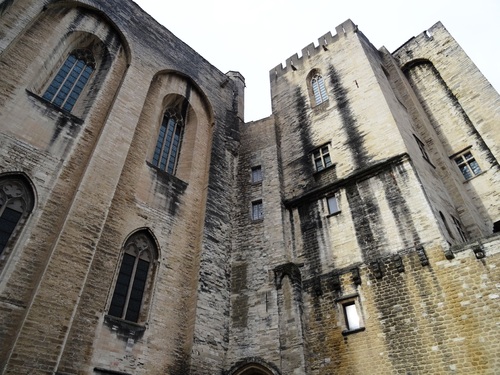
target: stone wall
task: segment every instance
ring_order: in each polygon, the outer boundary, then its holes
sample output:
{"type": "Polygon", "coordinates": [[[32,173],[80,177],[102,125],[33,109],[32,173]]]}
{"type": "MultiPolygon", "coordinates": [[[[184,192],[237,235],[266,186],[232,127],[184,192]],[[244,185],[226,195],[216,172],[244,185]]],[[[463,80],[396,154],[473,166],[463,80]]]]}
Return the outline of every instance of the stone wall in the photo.
{"type": "MultiPolygon", "coordinates": [[[[3,12],[1,27],[7,40],[0,58],[4,73],[1,83],[2,172],[22,172],[32,180],[37,196],[36,205],[2,271],[1,291],[2,321],[1,355],[4,373],[92,373],[94,368],[137,373],[186,373],[189,369],[196,324],[199,337],[196,347],[216,353],[225,350],[203,341],[205,328],[210,327],[227,338],[227,318],[214,316],[201,296],[200,275],[205,283],[217,283],[220,278],[211,264],[199,263],[207,251],[225,257],[229,254],[228,229],[219,230],[212,218],[216,215],[229,217],[233,190],[221,190],[220,186],[231,185],[234,171],[226,166],[233,162],[238,138],[240,84],[224,75],[144,13],[133,2],[85,2],[85,8],[73,3],[20,1],[9,5],[3,12]],[[137,230],[148,230],[159,248],[152,272],[152,283],[145,296],[141,318],[137,325],[111,319],[106,315],[126,239],[137,230]],[[50,78],[81,36],[94,36],[102,46],[104,59],[71,114],[59,110],[40,98],[50,78]],[[176,176],[167,175],[150,164],[164,110],[176,103],[176,98],[184,98],[189,104],[183,143],[176,176]]],[[[200,370],[210,373],[223,369],[219,359],[210,365],[206,360],[200,370]]],[[[220,305],[228,306],[227,282],[220,285],[220,305]]],[[[225,262],[218,265],[225,276],[227,266],[225,262]]]]}
{"type": "Polygon", "coordinates": [[[13,233],[0,259],[0,373],[5,374],[222,374],[299,375],[303,374],[412,373],[493,374],[499,369],[498,304],[499,235],[491,232],[498,221],[498,95],[440,23],[408,42],[393,54],[375,48],[350,19],[302,50],[270,72],[273,115],[260,121],[244,124],[244,79],[237,71],[223,74],[130,1],[85,0],[72,2],[20,0],[0,4],[0,179],[18,176],[33,193],[34,209],[13,233]],[[108,315],[126,242],[139,233],[149,238],[152,259],[137,323],[108,315]],[[64,111],[41,97],[67,55],[77,48],[90,48],[96,60],[94,73],[71,112],[64,111]],[[171,175],[153,165],[153,154],[165,109],[181,109],[185,126],[177,170],[171,175]],[[456,156],[470,149],[483,171],[466,182],[455,162],[456,156]],[[325,86],[325,99],[317,104],[311,79],[320,76],[325,86]]]}

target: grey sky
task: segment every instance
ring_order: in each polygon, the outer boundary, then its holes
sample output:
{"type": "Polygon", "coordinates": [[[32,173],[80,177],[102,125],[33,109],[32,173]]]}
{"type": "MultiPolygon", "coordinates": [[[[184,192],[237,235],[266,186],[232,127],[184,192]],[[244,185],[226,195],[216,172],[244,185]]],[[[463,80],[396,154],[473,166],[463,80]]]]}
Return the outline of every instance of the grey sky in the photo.
{"type": "Polygon", "coordinates": [[[441,21],[496,89],[500,92],[500,0],[422,0],[410,2],[391,0],[363,0],[351,1],[317,0],[302,1],[294,0],[264,0],[242,1],[218,0],[187,0],[166,2],[157,0],[134,0],[160,23],[193,48],[211,63],[223,72],[231,70],[239,71],[246,79],[245,106],[245,121],[252,121],[268,116],[271,112],[268,75],[271,69],[295,53],[300,53],[301,49],[329,31],[335,34],[335,27],[350,18],[377,48],[384,46],[392,52],[409,39],[441,21]]]}

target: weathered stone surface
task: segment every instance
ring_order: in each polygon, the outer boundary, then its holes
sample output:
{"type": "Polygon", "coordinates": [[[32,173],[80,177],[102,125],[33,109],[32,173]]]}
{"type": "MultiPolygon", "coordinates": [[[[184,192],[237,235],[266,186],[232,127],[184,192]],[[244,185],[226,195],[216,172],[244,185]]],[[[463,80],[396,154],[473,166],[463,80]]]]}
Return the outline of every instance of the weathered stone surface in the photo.
{"type": "MultiPolygon", "coordinates": [[[[5,374],[225,374],[308,375],[417,373],[492,374],[500,370],[499,299],[500,236],[492,230],[499,227],[499,142],[500,98],[440,22],[393,53],[376,49],[349,19],[312,45],[270,71],[273,115],[259,121],[244,123],[244,79],[237,71],[223,74],[130,1],[50,1],[18,0],[0,4],[0,176],[3,182],[14,176],[32,190],[33,209],[19,221],[0,256],[0,373],[5,374]],[[142,232],[154,246],[137,323],[108,315],[127,239],[142,232]],[[75,48],[92,50],[96,68],[70,113],[41,97],[66,58],[75,48]],[[179,109],[185,125],[175,174],[168,173],[153,165],[153,156],[165,109],[179,109]],[[466,181],[454,159],[465,152],[471,152],[482,171],[466,181]],[[325,100],[316,106],[312,78],[321,74],[325,87],[325,100]],[[319,171],[315,168],[316,150],[326,148],[332,164],[319,171]],[[262,203],[262,217],[254,217],[254,203],[262,203]],[[251,179],[257,167],[263,179],[251,179]]],[[[0,216],[4,215],[8,191],[0,194],[0,216]]]]}

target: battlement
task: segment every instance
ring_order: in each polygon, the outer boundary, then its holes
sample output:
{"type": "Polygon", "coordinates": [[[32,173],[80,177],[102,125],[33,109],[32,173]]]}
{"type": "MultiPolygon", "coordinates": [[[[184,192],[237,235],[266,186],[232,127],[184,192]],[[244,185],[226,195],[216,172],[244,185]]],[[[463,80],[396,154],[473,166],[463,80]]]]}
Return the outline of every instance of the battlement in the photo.
{"type": "Polygon", "coordinates": [[[350,33],[355,33],[358,31],[357,26],[349,19],[344,22],[335,28],[337,34],[333,35],[329,32],[319,38],[317,47],[312,43],[311,43],[301,50],[301,57],[296,53],[287,59],[284,67],[281,63],[271,70],[270,71],[270,78],[277,78],[285,74],[290,71],[294,71],[299,69],[302,67],[304,60],[324,51],[328,51],[330,45],[342,38],[344,38],[350,33]]]}

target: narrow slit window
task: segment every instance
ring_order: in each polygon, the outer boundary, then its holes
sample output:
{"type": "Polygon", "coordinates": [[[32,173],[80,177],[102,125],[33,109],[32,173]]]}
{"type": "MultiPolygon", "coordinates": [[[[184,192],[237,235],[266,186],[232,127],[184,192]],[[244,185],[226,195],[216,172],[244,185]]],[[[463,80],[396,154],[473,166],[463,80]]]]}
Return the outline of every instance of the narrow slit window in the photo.
{"type": "Polygon", "coordinates": [[[427,152],[425,145],[420,139],[415,136],[414,136],[420,150],[423,158],[428,162],[432,164],[427,152]]]}
{"type": "Polygon", "coordinates": [[[440,210],[439,213],[439,214],[442,221],[444,225],[449,236],[453,239],[455,239],[455,238],[452,233],[450,228],[444,215],[440,210]]]}
{"type": "Polygon", "coordinates": [[[460,220],[457,218],[453,216],[451,216],[454,224],[458,233],[459,233],[460,237],[464,243],[465,242],[467,241],[467,235],[460,220]]]}

